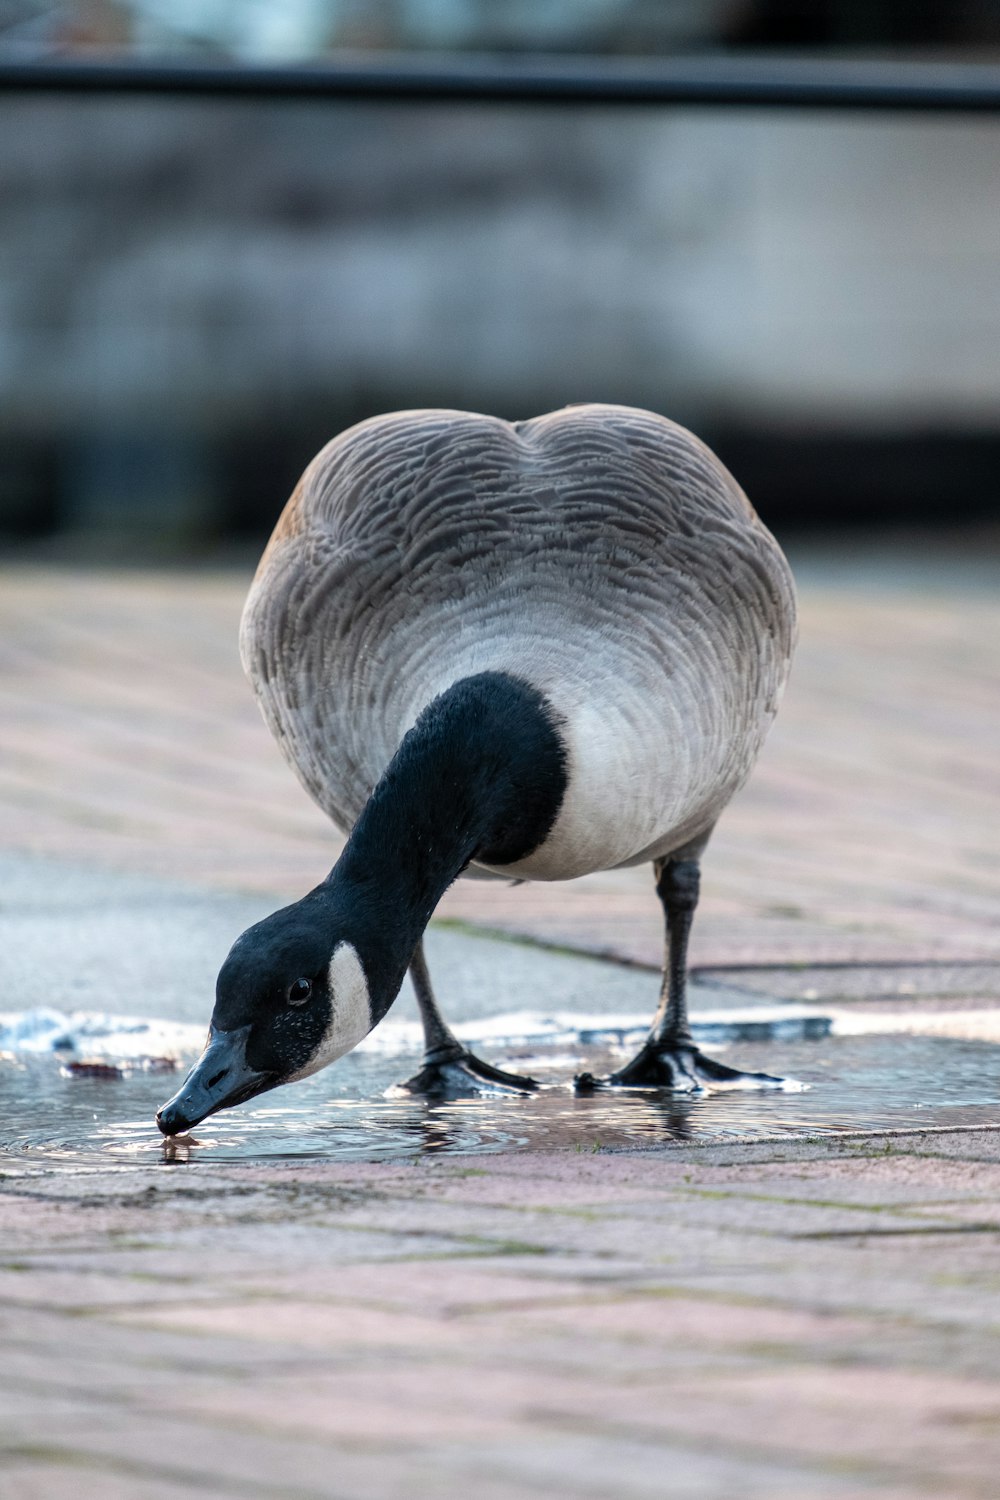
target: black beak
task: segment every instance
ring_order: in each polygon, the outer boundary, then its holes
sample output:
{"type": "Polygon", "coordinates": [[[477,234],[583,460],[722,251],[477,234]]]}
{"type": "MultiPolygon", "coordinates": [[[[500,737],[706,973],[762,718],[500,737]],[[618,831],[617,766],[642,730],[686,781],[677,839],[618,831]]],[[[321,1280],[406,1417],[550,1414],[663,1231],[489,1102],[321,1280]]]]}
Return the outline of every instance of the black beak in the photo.
{"type": "Polygon", "coordinates": [[[182,1134],[216,1111],[241,1103],[274,1086],[279,1081],[275,1074],[256,1070],[247,1063],[245,1054],[250,1027],[246,1026],[229,1031],[211,1029],[206,1049],[179,1090],[156,1114],[156,1124],[165,1136],[182,1134]]]}

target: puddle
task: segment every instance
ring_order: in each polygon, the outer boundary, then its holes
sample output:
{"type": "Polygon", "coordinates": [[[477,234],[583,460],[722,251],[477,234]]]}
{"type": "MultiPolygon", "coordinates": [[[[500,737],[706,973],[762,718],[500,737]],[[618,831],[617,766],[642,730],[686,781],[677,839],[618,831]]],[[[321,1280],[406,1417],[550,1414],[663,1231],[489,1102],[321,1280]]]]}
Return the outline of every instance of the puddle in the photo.
{"type": "MultiPolygon", "coordinates": [[[[482,1048],[491,1061],[552,1081],[537,1095],[430,1103],[382,1098],[383,1091],[416,1066],[417,1058],[384,1048],[356,1051],[322,1074],[210,1119],[174,1147],[176,1160],[211,1163],[283,1158],[373,1161],[435,1153],[476,1153],[514,1149],[574,1148],[583,1151],[631,1145],[786,1135],[790,1138],[868,1129],[1000,1124],[1000,1047],[931,1036],[864,1036],[735,1043],[711,1051],[742,1067],[783,1073],[810,1083],[810,1092],[794,1094],[719,1093],[696,1099],[645,1094],[575,1097],[569,1082],[583,1066],[600,1070],[619,1065],[633,1049],[619,1046],[570,1046],[563,1035],[540,1047],[482,1048]]],[[[66,1077],[58,1056],[25,1055],[0,1063],[4,1118],[0,1124],[0,1170],[12,1173],[162,1163],[165,1149],[153,1123],[153,1113],[175,1086],[171,1076],[126,1070],[122,1077],[66,1077]]]]}
{"type": "MultiPolygon", "coordinates": [[[[691,994],[699,1040],[716,1055],[747,1069],[780,1073],[810,1083],[809,1093],[717,1094],[696,1099],[648,1094],[574,1096],[570,1081],[577,1070],[608,1071],[634,1053],[656,1004],[657,977],[639,970],[432,925],[427,938],[430,968],[447,1016],[486,1060],[552,1081],[539,1095],[435,1103],[383,1098],[384,1090],[418,1067],[420,1030],[408,985],[368,1044],[314,1077],[212,1118],[196,1129],[197,1145],[176,1148],[193,1163],[307,1157],[346,1160],[410,1159],[423,1153],[602,1147],[784,1135],[794,1137],[872,1129],[1000,1124],[1000,1016],[998,964],[833,965],[716,971],[692,978],[691,994]],[[951,1035],[914,1034],[947,1026],[951,1035]]],[[[12,1013],[0,1016],[0,1172],[74,1171],[163,1163],[163,1144],[152,1118],[172,1092],[204,1039],[217,970],[235,934],[274,907],[273,902],[0,853],[0,995],[12,1013]],[[93,1059],[100,1067],[67,1077],[68,1064],[93,1059]],[[177,1072],[150,1071],[148,1063],[175,1057],[177,1072]]]]}

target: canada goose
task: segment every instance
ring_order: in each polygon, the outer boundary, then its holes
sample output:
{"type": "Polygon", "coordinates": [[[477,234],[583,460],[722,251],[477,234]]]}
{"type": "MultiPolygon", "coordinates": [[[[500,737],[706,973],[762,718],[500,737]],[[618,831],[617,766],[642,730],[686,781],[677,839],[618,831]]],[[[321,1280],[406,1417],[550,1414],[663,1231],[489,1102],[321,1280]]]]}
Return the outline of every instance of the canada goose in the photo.
{"type": "Polygon", "coordinates": [[[331,441],[308,466],[278,523],[251,586],[241,625],[241,656],[266,721],[305,789],[349,837],[338,863],[318,888],[243,933],[221,968],[207,1049],[178,1093],[156,1116],[162,1132],[173,1135],[218,1110],[314,1072],[352,1049],[388,1011],[409,967],[426,1029],[425,1065],[405,1087],[416,1093],[535,1089],[536,1081],[491,1068],[459,1044],[435,1006],[421,936],[442,894],[459,874],[547,881],[651,861],[666,920],[666,956],[659,1008],[641,1053],[604,1084],[679,1089],[781,1086],[781,1079],[737,1072],[703,1055],[692,1043],[685,998],[686,948],[699,888],[699,858],[722,810],[749,773],[780,700],[796,635],[793,582],[782,552],[726,469],[694,435],[658,415],[620,405],[575,406],[521,423],[452,410],[406,410],[364,421],[331,441]]]}

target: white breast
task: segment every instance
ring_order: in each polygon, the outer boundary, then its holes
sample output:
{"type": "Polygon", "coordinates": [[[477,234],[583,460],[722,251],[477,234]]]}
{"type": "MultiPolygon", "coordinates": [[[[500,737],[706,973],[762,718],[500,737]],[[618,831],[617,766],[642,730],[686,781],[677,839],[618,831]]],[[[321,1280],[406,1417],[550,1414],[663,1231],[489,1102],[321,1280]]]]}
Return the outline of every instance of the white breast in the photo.
{"type": "MultiPolygon", "coordinates": [[[[710,828],[725,805],[749,774],[779,702],[787,664],[778,660],[766,637],[753,670],[741,672],[719,639],[698,641],[690,630],[683,644],[661,635],[656,652],[636,651],[634,639],[580,633],[572,621],[547,621],[544,630],[531,629],[523,614],[500,633],[493,619],[480,641],[471,640],[468,619],[461,650],[451,650],[415,691],[397,723],[401,733],[411,726],[426,703],[461,677],[488,670],[509,672],[528,681],[546,696],[557,714],[568,753],[569,783],[558,818],[546,841],[526,859],[491,873],[540,880],[562,880],[667,854],[710,828]],[[733,677],[742,691],[721,685],[733,677]]],[[[395,748],[383,743],[382,755],[395,748]]]]}

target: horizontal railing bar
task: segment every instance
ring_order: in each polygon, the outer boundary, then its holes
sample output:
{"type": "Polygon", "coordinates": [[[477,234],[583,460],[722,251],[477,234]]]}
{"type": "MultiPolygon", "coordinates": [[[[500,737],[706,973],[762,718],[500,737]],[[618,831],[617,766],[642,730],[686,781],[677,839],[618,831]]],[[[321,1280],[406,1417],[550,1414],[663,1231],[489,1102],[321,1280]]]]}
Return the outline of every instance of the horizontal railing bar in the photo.
{"type": "Polygon", "coordinates": [[[271,99],[363,100],[393,102],[634,106],[657,105],[979,113],[1000,112],[1000,67],[988,64],[717,57],[664,58],[642,62],[588,57],[510,57],[458,55],[416,58],[412,55],[370,54],[358,59],[299,66],[225,65],[134,61],[33,60],[0,62],[0,90],[8,93],[133,94],[271,99]]]}

